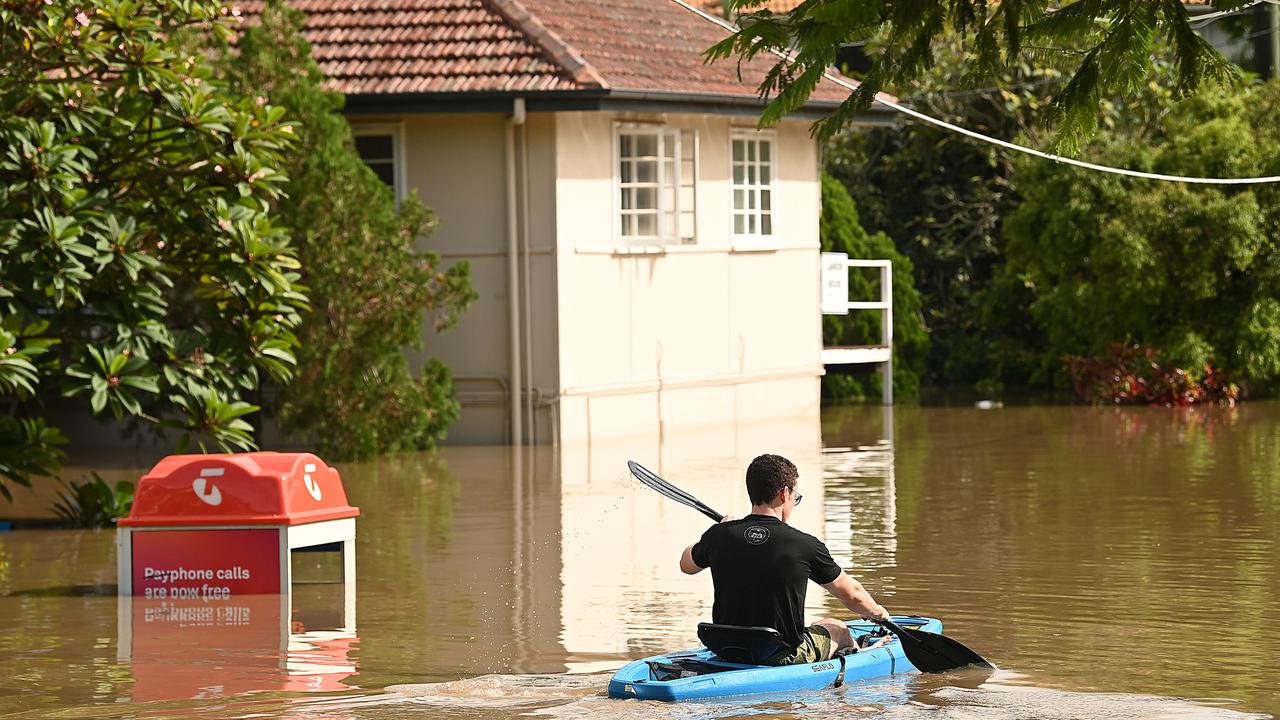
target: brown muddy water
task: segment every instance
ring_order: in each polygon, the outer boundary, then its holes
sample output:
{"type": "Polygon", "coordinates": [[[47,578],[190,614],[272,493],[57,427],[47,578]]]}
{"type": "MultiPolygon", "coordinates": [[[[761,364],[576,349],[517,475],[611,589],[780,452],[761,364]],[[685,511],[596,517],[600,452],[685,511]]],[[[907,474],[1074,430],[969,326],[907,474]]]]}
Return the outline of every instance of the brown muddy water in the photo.
{"type": "MultiPolygon", "coordinates": [[[[652,438],[574,449],[449,448],[438,454],[340,466],[352,501],[359,508],[355,621],[345,619],[333,556],[297,555],[293,609],[287,623],[275,598],[234,599],[215,607],[158,608],[116,598],[113,532],[42,530],[0,532],[0,718],[557,718],[584,719],[764,717],[1015,718],[1251,718],[1280,714],[1280,547],[1280,404],[1256,403],[1233,409],[959,408],[851,408],[824,411],[821,422],[765,428],[732,428],[685,438],[652,438]],[[1003,668],[992,676],[972,671],[851,684],[839,690],[676,706],[606,699],[602,693],[610,671],[627,660],[696,644],[695,623],[710,616],[710,577],[680,575],[677,555],[706,525],[701,515],[658,496],[625,476],[624,460],[634,457],[724,512],[742,513],[746,501],[739,478],[749,458],[764,450],[789,454],[800,468],[804,502],[791,522],[827,541],[835,556],[891,610],[939,616],[952,634],[1003,668]]],[[[837,611],[813,586],[809,614],[837,611]]]]}

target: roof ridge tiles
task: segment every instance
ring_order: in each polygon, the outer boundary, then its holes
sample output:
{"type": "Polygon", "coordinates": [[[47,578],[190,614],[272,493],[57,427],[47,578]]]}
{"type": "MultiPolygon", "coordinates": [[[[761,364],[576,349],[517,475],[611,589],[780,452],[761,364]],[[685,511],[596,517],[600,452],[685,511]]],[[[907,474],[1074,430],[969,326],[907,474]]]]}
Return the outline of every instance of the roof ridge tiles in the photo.
{"type": "Polygon", "coordinates": [[[550,55],[552,60],[564,70],[572,80],[582,86],[608,89],[609,85],[598,71],[575,49],[567,43],[557,34],[548,28],[518,0],[482,0],[523,33],[528,40],[540,47],[550,55]]]}

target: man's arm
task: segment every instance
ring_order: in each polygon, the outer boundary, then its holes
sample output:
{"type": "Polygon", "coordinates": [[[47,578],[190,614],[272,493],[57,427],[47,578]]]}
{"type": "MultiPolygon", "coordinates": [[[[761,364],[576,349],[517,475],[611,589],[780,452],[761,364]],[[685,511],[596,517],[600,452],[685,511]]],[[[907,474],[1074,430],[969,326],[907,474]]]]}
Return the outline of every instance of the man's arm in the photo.
{"type": "Polygon", "coordinates": [[[888,611],[874,600],[861,583],[841,571],[835,580],[822,585],[824,588],[839,600],[850,610],[869,620],[889,618],[888,611]]]}
{"type": "Polygon", "coordinates": [[[696,564],[693,559],[692,554],[694,545],[690,545],[684,550],[679,563],[681,571],[685,573],[691,575],[699,573],[704,569],[696,564]]]}

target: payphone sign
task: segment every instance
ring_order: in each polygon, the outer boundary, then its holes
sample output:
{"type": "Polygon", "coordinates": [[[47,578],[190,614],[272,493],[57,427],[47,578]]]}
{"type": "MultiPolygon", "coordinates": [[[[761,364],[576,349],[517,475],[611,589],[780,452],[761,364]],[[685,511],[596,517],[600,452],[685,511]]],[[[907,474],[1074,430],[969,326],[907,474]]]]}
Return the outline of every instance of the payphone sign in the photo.
{"type": "Polygon", "coordinates": [[[155,599],[183,599],[222,600],[236,595],[255,594],[276,594],[281,592],[281,537],[278,528],[264,529],[231,529],[140,531],[132,533],[132,580],[134,596],[155,599]]]}

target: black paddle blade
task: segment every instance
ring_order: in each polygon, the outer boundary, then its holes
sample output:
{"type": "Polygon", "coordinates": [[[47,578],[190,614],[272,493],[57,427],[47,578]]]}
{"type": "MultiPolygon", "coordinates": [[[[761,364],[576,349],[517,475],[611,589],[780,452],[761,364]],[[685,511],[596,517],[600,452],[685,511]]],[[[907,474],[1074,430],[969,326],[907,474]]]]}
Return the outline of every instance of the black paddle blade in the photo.
{"type": "Polygon", "coordinates": [[[891,621],[885,621],[881,623],[898,635],[901,641],[904,653],[917,669],[925,673],[943,672],[970,665],[994,669],[995,666],[971,649],[954,639],[944,635],[920,630],[904,628],[891,621]]]}
{"type": "Polygon", "coordinates": [[[670,499],[697,510],[713,520],[720,521],[724,516],[703,503],[696,498],[673,485],[638,463],[628,460],[627,464],[630,471],[641,483],[670,499]]]}

